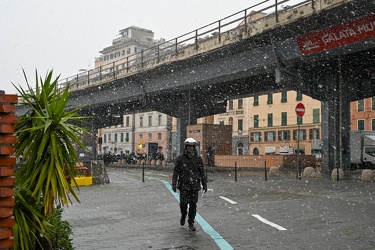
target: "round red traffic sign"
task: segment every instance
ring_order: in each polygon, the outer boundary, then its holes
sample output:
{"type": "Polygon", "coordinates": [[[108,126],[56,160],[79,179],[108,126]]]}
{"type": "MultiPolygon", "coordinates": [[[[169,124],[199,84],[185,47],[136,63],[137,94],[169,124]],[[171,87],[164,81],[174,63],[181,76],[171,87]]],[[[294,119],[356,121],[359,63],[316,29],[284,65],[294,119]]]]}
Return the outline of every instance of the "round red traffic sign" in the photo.
{"type": "Polygon", "coordinates": [[[298,117],[299,116],[303,116],[305,112],[305,107],[302,103],[298,103],[296,106],[295,111],[298,117]]]}

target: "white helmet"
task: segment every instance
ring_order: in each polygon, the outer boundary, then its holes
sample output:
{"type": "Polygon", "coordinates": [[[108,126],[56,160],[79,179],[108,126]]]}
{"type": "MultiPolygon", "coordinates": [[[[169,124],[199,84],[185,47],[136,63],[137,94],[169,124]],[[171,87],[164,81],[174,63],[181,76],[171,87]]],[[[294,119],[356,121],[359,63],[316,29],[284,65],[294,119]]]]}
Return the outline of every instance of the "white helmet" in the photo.
{"type": "Polygon", "coordinates": [[[196,144],[196,140],[192,138],[188,138],[184,141],[184,145],[190,145],[195,146],[196,144]]]}

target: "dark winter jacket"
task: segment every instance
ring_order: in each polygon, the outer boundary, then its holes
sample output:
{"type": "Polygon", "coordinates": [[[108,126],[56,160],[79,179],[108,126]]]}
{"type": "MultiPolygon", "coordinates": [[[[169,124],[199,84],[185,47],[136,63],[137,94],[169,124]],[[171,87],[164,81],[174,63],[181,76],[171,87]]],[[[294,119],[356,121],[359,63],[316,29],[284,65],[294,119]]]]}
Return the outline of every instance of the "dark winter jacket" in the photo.
{"type": "Polygon", "coordinates": [[[185,149],[183,153],[177,157],[173,173],[172,182],[172,187],[175,187],[181,191],[184,190],[201,190],[201,182],[203,187],[207,186],[204,169],[203,161],[201,157],[197,155],[197,151],[195,149],[193,154],[188,154],[185,149]]]}

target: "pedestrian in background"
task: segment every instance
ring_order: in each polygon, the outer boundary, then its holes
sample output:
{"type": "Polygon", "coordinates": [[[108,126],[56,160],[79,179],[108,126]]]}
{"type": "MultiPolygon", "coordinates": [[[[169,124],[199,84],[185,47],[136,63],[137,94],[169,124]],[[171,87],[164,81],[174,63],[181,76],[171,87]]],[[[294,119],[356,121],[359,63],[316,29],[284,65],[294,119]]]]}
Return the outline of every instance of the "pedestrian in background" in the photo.
{"type": "Polygon", "coordinates": [[[107,154],[107,152],[105,152],[103,157],[104,165],[107,166],[110,164],[111,160],[111,154],[110,150],[107,154]]]}
{"type": "Polygon", "coordinates": [[[194,224],[198,199],[198,193],[202,186],[205,194],[207,190],[207,181],[205,175],[204,166],[202,158],[199,156],[195,147],[197,142],[192,138],[187,138],[184,143],[184,149],[182,154],[177,157],[174,168],[172,180],[172,188],[174,192],[180,191],[180,203],[179,203],[181,214],[180,224],[182,227],[185,223],[186,217],[188,215],[189,230],[196,231],[194,224]],[[189,210],[187,209],[189,204],[189,210]]]}

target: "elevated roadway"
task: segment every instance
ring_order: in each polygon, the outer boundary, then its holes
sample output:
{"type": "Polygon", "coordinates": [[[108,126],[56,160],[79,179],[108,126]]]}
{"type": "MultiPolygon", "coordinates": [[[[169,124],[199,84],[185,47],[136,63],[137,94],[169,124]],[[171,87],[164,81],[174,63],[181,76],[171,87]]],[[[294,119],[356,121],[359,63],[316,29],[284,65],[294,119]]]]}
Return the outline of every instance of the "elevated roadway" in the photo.
{"type": "MultiPolygon", "coordinates": [[[[217,27],[207,32],[197,30],[186,41],[192,40],[193,44],[178,43],[178,38],[169,53],[161,54],[159,48],[142,53],[140,61],[125,65],[121,70],[117,70],[124,62],[113,63],[109,73],[103,78],[101,70],[99,81],[93,79],[90,70],[82,85],[78,77],[69,101],[72,106],[88,105],[81,111],[87,114],[97,116],[95,127],[107,126],[109,120],[102,117],[137,112],[155,110],[178,118],[178,135],[181,143],[186,132],[186,125],[195,123],[197,118],[225,112],[226,100],[282,90],[298,90],[322,102],[323,168],[328,169],[340,164],[348,168],[350,152],[348,132],[350,128],[349,102],[375,95],[374,83],[375,1],[344,0],[318,1],[307,0],[289,7],[281,8],[281,4],[288,4],[289,1],[280,1],[276,6],[274,1],[264,1],[267,5],[262,11],[275,10],[263,18],[251,20],[253,12],[258,6],[239,12],[243,17],[226,23],[237,23],[235,27],[224,32],[220,29],[224,22],[220,20],[217,27]],[[144,59],[152,54],[157,55],[149,60],[144,59]],[[202,38],[199,33],[209,34],[202,38]]],[[[72,83],[72,79],[65,82],[72,83]]]]}

